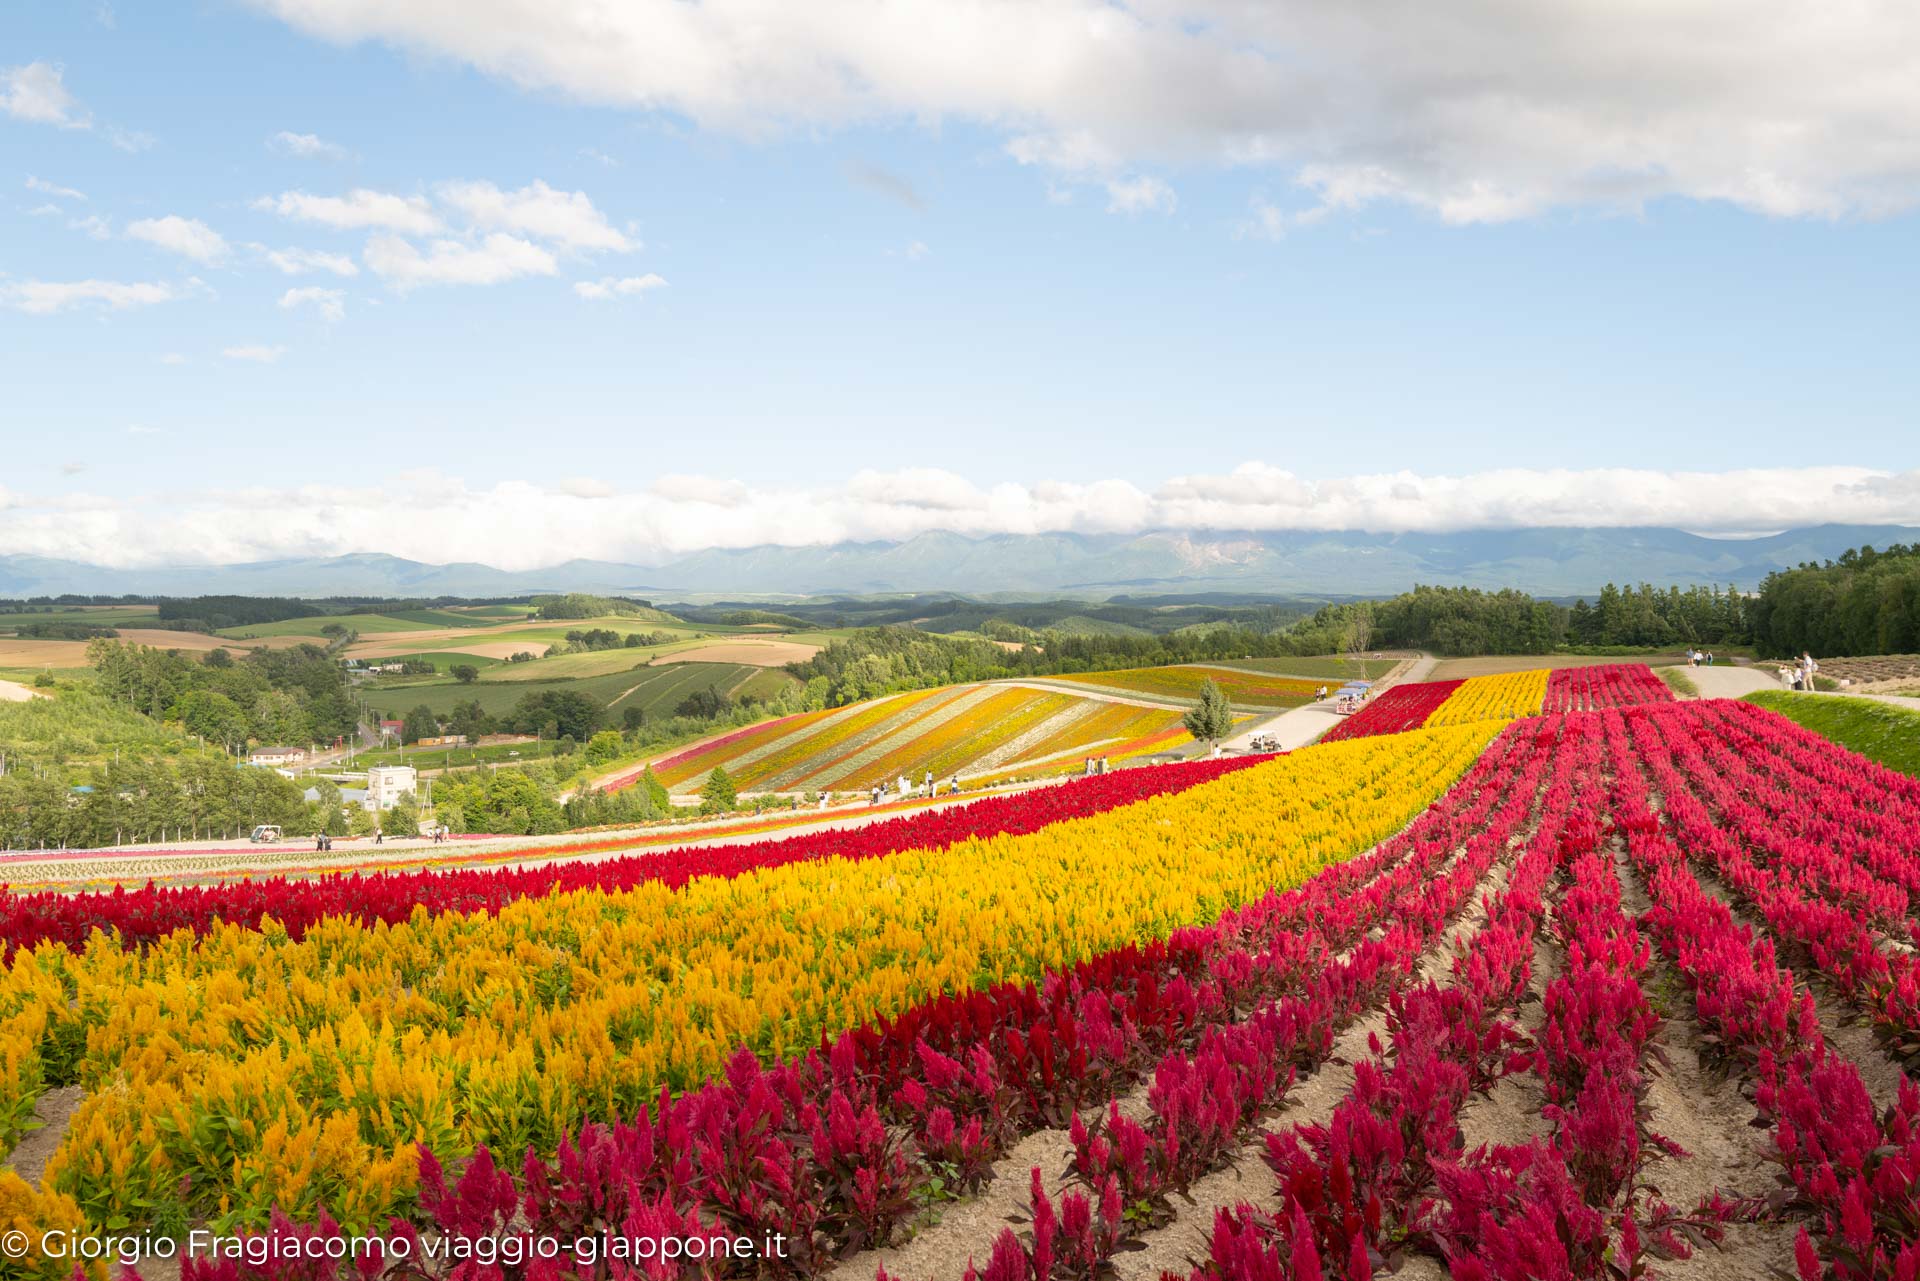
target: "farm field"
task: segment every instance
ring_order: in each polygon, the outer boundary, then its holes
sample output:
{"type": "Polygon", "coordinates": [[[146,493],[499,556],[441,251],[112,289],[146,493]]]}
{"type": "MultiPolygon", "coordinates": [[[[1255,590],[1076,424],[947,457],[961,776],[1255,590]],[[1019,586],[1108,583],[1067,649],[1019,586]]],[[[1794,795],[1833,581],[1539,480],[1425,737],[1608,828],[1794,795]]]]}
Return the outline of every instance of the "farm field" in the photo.
{"type": "Polygon", "coordinates": [[[1603,656],[1558,654],[1542,655],[1507,655],[1441,659],[1432,672],[1434,679],[1462,679],[1475,676],[1496,675],[1538,669],[1556,669],[1605,666],[1633,663],[1656,667],[1685,664],[1684,646],[1672,653],[1628,658],[1603,656]]]}
{"type": "MultiPolygon", "coordinates": [[[[85,667],[88,641],[56,640],[0,635],[0,668],[34,670],[49,668],[67,670],[85,667]]],[[[130,644],[148,645],[162,650],[177,649],[190,654],[204,653],[216,648],[241,649],[235,642],[207,634],[160,629],[119,627],[119,638],[130,644]]],[[[256,642],[275,648],[298,644],[315,638],[287,635],[256,642]]]]}
{"type": "MultiPolygon", "coordinates": [[[[1902,1074],[1920,1053],[1920,936],[1920,786],[1753,702],[1674,701],[1643,666],[1414,685],[1425,719],[1453,704],[1458,723],[1385,731],[1288,753],[1143,768],[837,832],[528,869],[423,871],[96,895],[14,896],[0,921],[9,961],[0,995],[0,1146],[19,1135],[37,1097],[75,1097],[35,1183],[0,1174],[0,1207],[32,1228],[198,1223],[289,1235],[326,1218],[350,1232],[579,1236],[579,1210],[683,1233],[784,1234],[793,1276],[955,1278],[968,1262],[994,1277],[1260,1278],[1380,1276],[1375,1260],[1464,1277],[1672,1275],[1900,1277],[1919,1263],[1920,1094],[1902,1074]]],[[[1023,691],[987,686],[928,691],[780,723],[854,747],[865,724],[933,725],[1023,691]]],[[[29,1250],[21,1275],[63,1277],[69,1271],[29,1250]]]]}
{"type": "Polygon", "coordinates": [[[1820,674],[1835,679],[1846,679],[1859,684],[1920,679],[1920,655],[1899,654],[1864,657],[1821,659],[1820,674]]]}
{"type": "Polygon", "coordinates": [[[1050,683],[1066,683],[1118,694],[1190,705],[1197,697],[1201,686],[1211,679],[1234,704],[1274,708],[1297,706],[1312,701],[1319,685],[1327,682],[1306,678],[1275,675],[1260,671],[1197,664],[1046,676],[1035,678],[1050,683]]]}
{"type": "MultiPolygon", "coordinates": [[[[988,683],[916,691],[822,712],[807,713],[750,727],[695,746],[654,763],[655,774],[676,794],[698,793],[715,767],[723,767],[738,788],[748,791],[862,790],[906,776],[918,785],[929,769],[941,783],[957,774],[964,780],[1015,775],[1023,764],[1077,751],[1120,758],[1148,743],[1174,745],[1168,734],[1179,727],[1181,712],[1119,703],[1059,690],[988,683]]],[[[1182,729],[1177,740],[1192,742],[1182,729]]]]}
{"type": "Polygon", "coordinates": [[[1325,736],[1322,742],[1403,732],[1413,728],[1532,716],[1544,711],[1561,712],[1592,710],[1673,700],[1673,692],[1642,663],[1614,663],[1554,669],[1540,668],[1482,676],[1397,685],[1378,695],[1325,736]]]}
{"type": "Polygon", "coordinates": [[[476,701],[489,715],[503,715],[530,691],[551,688],[583,693],[602,703],[613,703],[616,717],[628,706],[642,707],[650,717],[671,714],[674,706],[696,690],[712,687],[729,694],[762,675],[763,669],[741,664],[689,662],[669,665],[645,666],[643,650],[621,650],[567,657],[598,658],[614,653],[626,658],[626,668],[580,675],[550,672],[548,685],[533,683],[538,677],[521,680],[490,680],[485,677],[510,668],[531,669],[542,665],[535,663],[503,665],[483,673],[482,678],[468,685],[449,680],[364,687],[365,696],[376,706],[400,712],[423,705],[443,717],[459,704],[476,701]]]}
{"type": "Polygon", "coordinates": [[[1393,657],[1370,658],[1354,661],[1339,657],[1301,657],[1230,659],[1209,660],[1204,666],[1232,668],[1338,684],[1354,679],[1375,680],[1385,675],[1403,660],[1393,657]]]}

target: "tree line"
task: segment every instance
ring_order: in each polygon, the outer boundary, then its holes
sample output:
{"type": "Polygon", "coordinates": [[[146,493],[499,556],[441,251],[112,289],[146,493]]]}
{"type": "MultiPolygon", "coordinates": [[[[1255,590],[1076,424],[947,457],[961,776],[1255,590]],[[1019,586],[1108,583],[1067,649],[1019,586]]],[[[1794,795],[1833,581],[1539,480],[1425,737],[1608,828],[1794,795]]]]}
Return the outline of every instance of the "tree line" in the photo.
{"type": "Polygon", "coordinates": [[[1838,559],[1816,564],[1811,562],[1767,576],[1752,606],[1754,642],[1764,656],[1784,656],[1809,651],[1817,655],[1847,656],[1920,652],[1920,544],[1895,544],[1881,551],[1868,546],[1846,551],[1838,559]]]}

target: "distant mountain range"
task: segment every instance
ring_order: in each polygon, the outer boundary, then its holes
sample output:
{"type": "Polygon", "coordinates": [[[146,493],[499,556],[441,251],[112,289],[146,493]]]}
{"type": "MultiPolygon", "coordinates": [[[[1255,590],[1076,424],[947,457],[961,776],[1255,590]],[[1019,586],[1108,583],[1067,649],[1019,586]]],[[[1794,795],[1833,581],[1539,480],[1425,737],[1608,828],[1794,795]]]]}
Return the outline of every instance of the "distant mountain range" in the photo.
{"type": "Polygon", "coordinates": [[[1423,584],[1518,588],[1541,596],[1590,595],[1608,581],[1755,586],[1773,569],[1835,557],[1850,547],[1920,541],[1920,527],[1829,525],[1746,539],[1710,538],[1666,528],[1539,528],[1431,534],[1159,531],[1136,535],[1004,535],[979,538],[932,532],[901,542],[705,551],[654,567],[578,559],[535,571],[511,572],[476,563],[428,564],[377,553],[224,565],[121,569],[23,555],[0,555],[0,598],[59,594],[497,596],[554,591],[625,593],[663,600],[945,591],[982,594],[1148,595],[1205,592],[1384,596],[1423,584]]]}

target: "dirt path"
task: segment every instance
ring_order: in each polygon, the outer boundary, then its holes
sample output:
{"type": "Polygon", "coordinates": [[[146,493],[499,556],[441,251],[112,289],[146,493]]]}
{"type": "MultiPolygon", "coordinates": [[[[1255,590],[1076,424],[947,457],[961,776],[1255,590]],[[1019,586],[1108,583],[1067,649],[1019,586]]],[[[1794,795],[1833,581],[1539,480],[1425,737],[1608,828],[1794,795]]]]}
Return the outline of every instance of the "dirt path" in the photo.
{"type": "Polygon", "coordinates": [[[84,1090],[76,1084],[47,1090],[35,1103],[34,1118],[39,1127],[26,1133],[5,1157],[4,1163],[30,1185],[38,1184],[48,1162],[66,1137],[72,1116],[84,1097],[84,1090]]]}
{"type": "Polygon", "coordinates": [[[46,696],[25,685],[9,680],[0,680],[0,701],[9,702],[27,702],[34,698],[46,696]]]}

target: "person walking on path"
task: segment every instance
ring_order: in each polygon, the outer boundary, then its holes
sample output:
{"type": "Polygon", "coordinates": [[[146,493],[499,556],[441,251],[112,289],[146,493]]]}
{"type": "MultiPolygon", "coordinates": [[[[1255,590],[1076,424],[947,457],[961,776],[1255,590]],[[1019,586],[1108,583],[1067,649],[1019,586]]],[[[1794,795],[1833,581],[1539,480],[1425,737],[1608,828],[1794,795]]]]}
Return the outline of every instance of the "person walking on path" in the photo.
{"type": "Polygon", "coordinates": [[[1803,650],[1801,661],[1803,689],[1807,692],[1816,692],[1815,675],[1818,670],[1818,664],[1811,656],[1810,651],[1803,650]]]}

